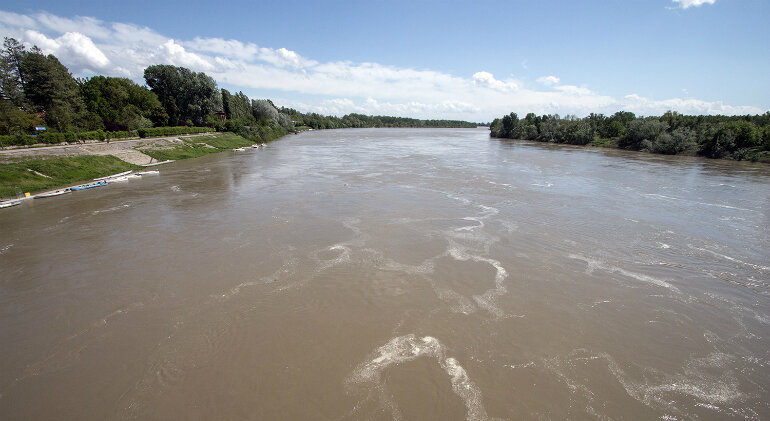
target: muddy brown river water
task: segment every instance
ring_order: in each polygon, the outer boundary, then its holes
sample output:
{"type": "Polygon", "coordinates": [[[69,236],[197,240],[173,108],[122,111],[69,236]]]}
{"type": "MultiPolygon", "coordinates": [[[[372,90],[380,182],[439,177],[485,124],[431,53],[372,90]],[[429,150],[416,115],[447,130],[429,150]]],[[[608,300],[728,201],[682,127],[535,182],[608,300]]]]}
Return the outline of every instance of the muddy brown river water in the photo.
{"type": "Polygon", "coordinates": [[[0,210],[0,419],[49,419],[481,420],[488,419],[770,419],[770,166],[495,140],[484,129],[350,129],[308,132],[248,152],[229,152],[163,166],[160,174],[0,210]]]}

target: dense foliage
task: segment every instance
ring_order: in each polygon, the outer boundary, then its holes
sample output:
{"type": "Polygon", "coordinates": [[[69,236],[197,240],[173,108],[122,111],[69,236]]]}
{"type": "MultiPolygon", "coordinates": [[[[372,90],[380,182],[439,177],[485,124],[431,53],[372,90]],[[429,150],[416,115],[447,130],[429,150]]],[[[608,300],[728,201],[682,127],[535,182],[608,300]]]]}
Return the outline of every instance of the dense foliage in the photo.
{"type": "Polygon", "coordinates": [[[186,68],[169,65],[153,65],[145,68],[144,75],[147,84],[163,105],[168,116],[167,125],[204,125],[206,116],[215,111],[222,110],[222,97],[213,78],[201,72],[194,72],[186,68]]]}
{"type": "Polygon", "coordinates": [[[167,124],[168,115],[155,94],[147,89],[126,78],[120,78],[100,76],[96,76],[80,81],[80,93],[87,109],[101,118],[104,125],[108,130],[133,130],[167,124]]]}
{"type": "Polygon", "coordinates": [[[348,114],[342,117],[329,116],[325,116],[315,113],[310,113],[304,114],[293,109],[289,108],[281,108],[281,112],[286,113],[294,121],[297,126],[303,126],[315,129],[360,128],[386,128],[401,127],[424,128],[473,128],[478,127],[476,123],[466,121],[450,120],[422,120],[402,117],[380,116],[368,116],[354,113],[348,114]]]}
{"type": "Polygon", "coordinates": [[[665,154],[697,154],[708,157],[770,161],[770,112],[753,116],[689,116],[670,111],[659,117],[638,117],[629,112],[621,111],[609,116],[594,113],[584,118],[569,116],[562,118],[557,115],[536,116],[533,112],[520,120],[515,112],[492,121],[490,127],[491,137],[520,139],[580,145],[613,146],[619,148],[665,154]]]}

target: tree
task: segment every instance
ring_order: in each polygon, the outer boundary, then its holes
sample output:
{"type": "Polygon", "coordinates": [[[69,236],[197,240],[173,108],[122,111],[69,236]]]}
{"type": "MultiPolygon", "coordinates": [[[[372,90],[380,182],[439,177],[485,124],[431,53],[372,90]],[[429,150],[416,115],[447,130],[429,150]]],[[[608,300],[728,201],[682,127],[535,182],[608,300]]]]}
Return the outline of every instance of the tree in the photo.
{"type": "Polygon", "coordinates": [[[27,103],[24,93],[24,73],[22,69],[22,62],[27,53],[26,48],[15,39],[6,37],[4,40],[3,49],[0,53],[0,96],[5,100],[9,101],[14,105],[18,107],[25,107],[27,103]]]}
{"type": "Polygon", "coordinates": [[[550,142],[560,142],[561,136],[559,129],[560,125],[559,122],[560,118],[558,114],[554,115],[546,115],[542,116],[540,127],[540,132],[538,138],[538,140],[550,142]]]}
{"type": "MultiPolygon", "coordinates": [[[[100,76],[96,76],[89,79],[79,81],[80,92],[87,109],[100,117],[109,130],[113,126],[131,130],[151,125],[154,120],[167,120],[167,116],[160,102],[155,94],[146,88],[135,83],[131,79],[100,76]]],[[[161,125],[166,123],[161,121],[161,125]]]]}
{"type": "Polygon", "coordinates": [[[28,134],[34,126],[42,125],[43,121],[34,114],[20,110],[15,104],[7,100],[0,100],[0,135],[19,134],[28,134]]]}
{"type": "Polygon", "coordinates": [[[217,88],[216,83],[212,78],[201,72],[195,73],[186,68],[169,65],[153,65],[145,69],[144,76],[147,84],[157,96],[169,118],[167,124],[175,125],[182,121],[191,120],[194,124],[201,125],[205,123],[206,116],[214,111],[218,111],[223,109],[221,92],[217,88]]]}
{"type": "Polygon", "coordinates": [[[695,146],[695,142],[696,136],[695,131],[687,127],[680,127],[669,133],[663,132],[658,135],[654,142],[647,140],[642,141],[641,149],[649,152],[672,155],[681,153],[695,146]]]}
{"type": "Polygon", "coordinates": [[[642,147],[642,142],[646,140],[650,142],[654,141],[662,133],[668,128],[667,123],[663,122],[656,118],[652,117],[650,118],[644,118],[636,119],[628,123],[625,136],[619,142],[619,146],[622,148],[638,150],[642,147]]]}
{"type": "Polygon", "coordinates": [[[225,89],[221,90],[223,108],[227,119],[234,119],[250,123],[256,122],[253,116],[251,102],[247,96],[242,91],[235,94],[231,94],[225,89]]]}
{"type": "Polygon", "coordinates": [[[30,51],[26,53],[21,63],[20,69],[24,76],[24,95],[29,102],[33,110],[45,113],[46,124],[59,130],[64,131],[72,127],[76,127],[89,120],[75,80],[64,65],[53,55],[44,55],[36,46],[30,51]]]}
{"type": "Polygon", "coordinates": [[[727,155],[731,152],[735,150],[736,146],[735,142],[736,140],[736,136],[734,132],[728,128],[723,130],[719,130],[702,146],[701,153],[708,157],[715,158],[721,158],[727,155]]]}

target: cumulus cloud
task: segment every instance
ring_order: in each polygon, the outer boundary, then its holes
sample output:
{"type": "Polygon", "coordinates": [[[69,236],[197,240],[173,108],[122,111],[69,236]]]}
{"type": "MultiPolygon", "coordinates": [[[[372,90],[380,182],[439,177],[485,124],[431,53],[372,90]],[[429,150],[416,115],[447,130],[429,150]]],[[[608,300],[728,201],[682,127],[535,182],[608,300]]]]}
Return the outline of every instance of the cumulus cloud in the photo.
{"type": "Polygon", "coordinates": [[[90,69],[93,71],[97,71],[101,69],[108,69],[110,61],[106,56],[94,43],[90,38],[79,32],[67,32],[57,38],[49,38],[45,35],[39,32],[32,30],[26,30],[25,35],[30,41],[48,53],[67,58],[67,62],[81,68],[90,69]]]}
{"type": "Polygon", "coordinates": [[[676,98],[656,100],[633,94],[619,98],[600,94],[586,86],[562,84],[557,76],[542,76],[532,85],[511,78],[501,79],[482,69],[471,75],[455,75],[439,71],[392,66],[378,63],[356,63],[347,61],[319,62],[284,47],[272,48],[238,40],[215,38],[173,39],[150,28],[119,22],[105,22],[89,17],[64,18],[45,13],[23,15],[0,11],[0,22],[6,36],[15,37],[29,46],[36,44],[47,53],[55,54],[75,76],[87,76],[95,73],[129,78],[143,84],[143,69],[152,64],[171,64],[205,72],[219,82],[243,91],[251,97],[265,97],[264,90],[285,92],[286,98],[273,98],[276,103],[304,111],[341,115],[352,112],[428,118],[464,119],[484,122],[513,111],[521,113],[586,115],[591,112],[610,114],[622,109],[645,115],[660,114],[670,109],[689,114],[755,114],[764,112],[756,107],[730,105],[718,102],[676,98]]]}
{"type": "Polygon", "coordinates": [[[501,92],[508,92],[517,90],[519,87],[517,82],[511,80],[505,81],[497,80],[491,73],[484,71],[475,73],[472,77],[473,83],[478,86],[485,87],[501,92]]]}
{"type": "Polygon", "coordinates": [[[560,79],[559,78],[555,76],[549,75],[550,76],[545,76],[537,78],[536,82],[547,86],[551,86],[559,83],[560,79]]]}
{"type": "Polygon", "coordinates": [[[288,50],[285,48],[274,49],[266,48],[260,48],[258,55],[259,59],[279,67],[283,67],[288,66],[298,68],[308,67],[317,64],[315,61],[306,59],[295,52],[288,50]]]}
{"type": "Polygon", "coordinates": [[[698,7],[704,4],[714,4],[716,0],[673,0],[674,3],[678,4],[679,8],[684,9],[691,7],[698,7]]]}

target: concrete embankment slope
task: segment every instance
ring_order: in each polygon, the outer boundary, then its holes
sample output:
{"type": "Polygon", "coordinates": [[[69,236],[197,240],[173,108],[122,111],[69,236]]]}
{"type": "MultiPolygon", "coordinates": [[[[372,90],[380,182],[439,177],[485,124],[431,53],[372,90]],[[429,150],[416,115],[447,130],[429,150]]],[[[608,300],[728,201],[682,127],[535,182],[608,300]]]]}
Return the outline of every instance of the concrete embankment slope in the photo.
{"type": "Polygon", "coordinates": [[[21,159],[91,155],[111,155],[131,164],[138,165],[145,165],[153,161],[153,158],[137,149],[146,149],[159,150],[172,148],[181,142],[181,138],[206,136],[209,134],[196,134],[189,136],[180,136],[146,139],[136,139],[105,142],[99,142],[70,145],[63,145],[29,148],[20,148],[0,150],[0,163],[21,159]]]}

